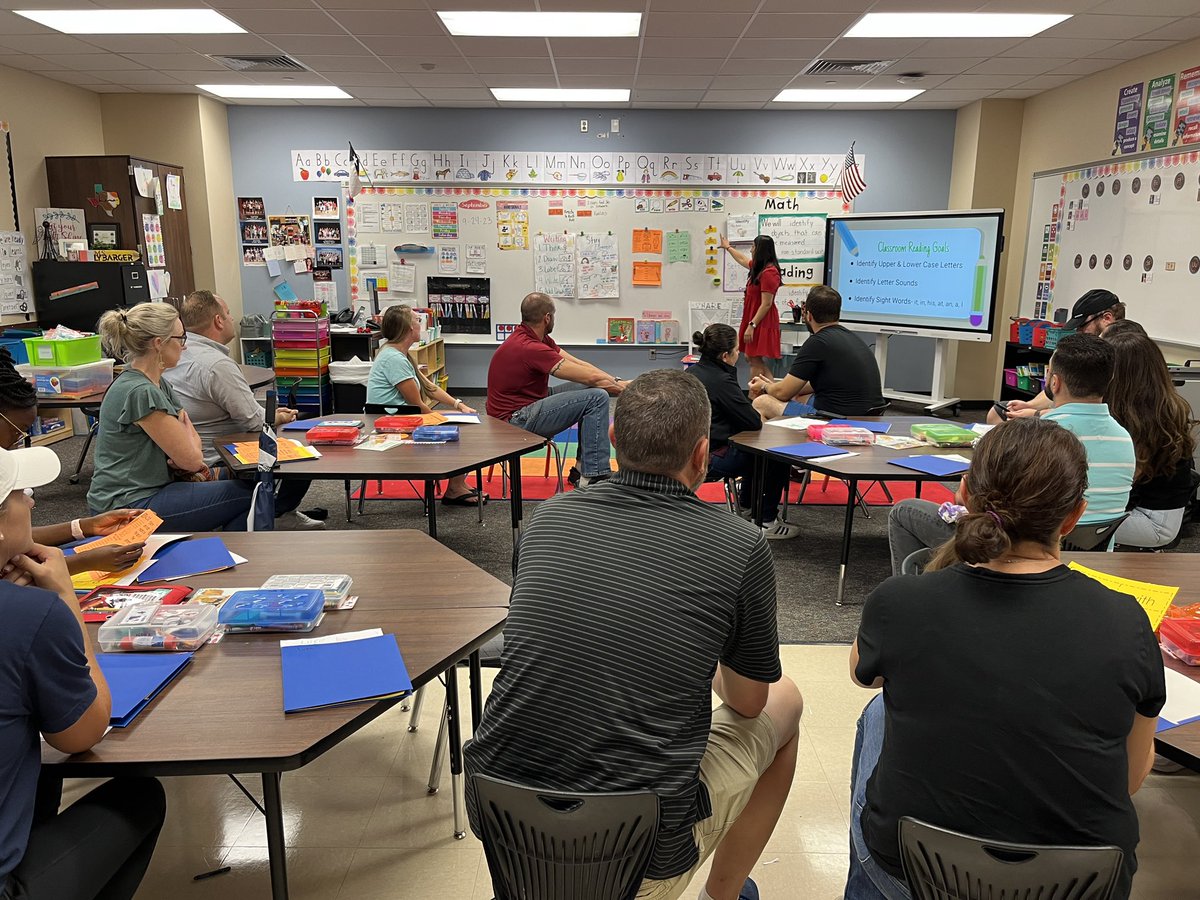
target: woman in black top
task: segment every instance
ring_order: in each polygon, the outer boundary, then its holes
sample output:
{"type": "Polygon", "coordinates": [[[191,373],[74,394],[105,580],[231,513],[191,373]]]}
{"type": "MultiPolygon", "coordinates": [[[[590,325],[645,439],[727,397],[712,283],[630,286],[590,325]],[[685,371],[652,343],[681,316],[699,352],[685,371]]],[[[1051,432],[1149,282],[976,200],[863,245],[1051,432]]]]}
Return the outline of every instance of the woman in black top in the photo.
{"type": "Polygon", "coordinates": [[[979,443],[961,489],[968,513],[957,521],[955,535],[921,576],[890,577],[868,597],[850,660],[852,679],[862,686],[884,688],[859,718],[852,778],[851,857],[845,900],[908,900],[898,844],[898,821],[904,816],[985,839],[1048,845],[1119,846],[1125,855],[1112,898],[1128,898],[1136,865],[1138,821],[1131,799],[1151,767],[1156,719],[1165,701],[1163,662],[1146,614],[1131,596],[1115,592],[1060,563],[1059,540],[1084,514],[1087,460],[1079,439],[1052,421],[1021,417],[989,432],[979,443]]]}
{"type": "MultiPolygon", "coordinates": [[[[751,484],[754,467],[753,456],[728,440],[733,434],[762,428],[762,420],[738,383],[736,365],[739,355],[736,331],[729,325],[713,324],[692,336],[702,358],[689,371],[703,383],[711,406],[709,477],[742,477],[739,505],[746,511],[751,507],[751,484]]],[[[799,535],[799,527],[777,518],[779,505],[790,478],[790,467],[785,463],[771,461],[767,465],[762,500],[762,517],[767,538],[773,540],[789,539],[799,535]]]]}
{"type": "Polygon", "coordinates": [[[1160,547],[1170,543],[1179,535],[1185,510],[1195,493],[1193,457],[1196,448],[1191,407],[1176,391],[1163,355],[1155,342],[1143,334],[1126,331],[1105,333],[1104,338],[1116,349],[1114,375],[1105,399],[1114,418],[1130,433],[1136,452],[1137,468],[1127,509],[1130,514],[1115,533],[1115,542],[1120,545],[1147,548],[1160,547]]]}

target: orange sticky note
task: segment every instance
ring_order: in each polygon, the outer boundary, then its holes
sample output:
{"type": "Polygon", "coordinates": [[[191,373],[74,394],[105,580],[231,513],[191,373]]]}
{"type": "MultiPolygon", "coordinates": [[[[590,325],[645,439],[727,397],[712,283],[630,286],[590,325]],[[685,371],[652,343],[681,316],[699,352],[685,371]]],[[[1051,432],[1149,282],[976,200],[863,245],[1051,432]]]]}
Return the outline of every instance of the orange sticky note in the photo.
{"type": "Polygon", "coordinates": [[[632,283],[636,286],[661,286],[662,280],[662,262],[633,261],[633,268],[632,283]]]}
{"type": "Polygon", "coordinates": [[[662,254],[663,231],[656,229],[636,229],[633,233],[633,243],[632,252],[646,254],[662,254]]]}

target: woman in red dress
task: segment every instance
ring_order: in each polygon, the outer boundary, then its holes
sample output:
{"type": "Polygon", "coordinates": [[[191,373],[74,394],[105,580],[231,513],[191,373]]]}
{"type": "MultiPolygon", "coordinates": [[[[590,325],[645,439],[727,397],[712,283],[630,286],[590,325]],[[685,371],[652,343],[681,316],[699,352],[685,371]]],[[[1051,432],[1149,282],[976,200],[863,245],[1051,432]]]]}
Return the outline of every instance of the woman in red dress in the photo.
{"type": "Polygon", "coordinates": [[[721,245],[738,263],[750,271],[745,290],[742,321],[738,332],[739,349],[746,356],[752,376],[775,380],[769,360],[781,359],[781,333],[779,316],[774,300],[781,283],[781,275],[773,239],[765,234],[755,237],[749,256],[736,249],[722,236],[721,245]]]}

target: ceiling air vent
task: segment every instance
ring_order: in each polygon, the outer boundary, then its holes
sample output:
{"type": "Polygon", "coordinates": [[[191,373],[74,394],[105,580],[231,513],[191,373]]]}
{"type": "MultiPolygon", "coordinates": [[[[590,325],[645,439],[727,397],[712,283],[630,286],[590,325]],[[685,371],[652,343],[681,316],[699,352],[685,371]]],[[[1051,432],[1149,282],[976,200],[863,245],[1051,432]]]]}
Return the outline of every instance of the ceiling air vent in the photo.
{"type": "Polygon", "coordinates": [[[878,75],[894,64],[896,60],[845,60],[825,59],[817,58],[801,74],[806,75],[849,75],[853,76],[878,75]]]}
{"type": "Polygon", "coordinates": [[[251,73],[258,72],[300,72],[307,71],[305,67],[296,61],[285,55],[239,56],[231,56],[209,55],[209,58],[234,71],[251,73]]]}

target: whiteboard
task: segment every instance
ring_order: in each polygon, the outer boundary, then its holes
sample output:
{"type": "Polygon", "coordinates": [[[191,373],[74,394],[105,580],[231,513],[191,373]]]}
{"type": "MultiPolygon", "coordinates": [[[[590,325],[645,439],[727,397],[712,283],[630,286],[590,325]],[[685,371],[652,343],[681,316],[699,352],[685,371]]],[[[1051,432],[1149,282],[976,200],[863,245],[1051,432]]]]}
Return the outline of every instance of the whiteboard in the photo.
{"type": "Polygon", "coordinates": [[[459,275],[490,278],[491,326],[489,334],[443,334],[452,343],[495,343],[496,326],[519,323],[519,302],[538,285],[558,297],[555,337],[560,343],[593,344],[608,334],[608,317],[643,317],[648,311],[689,323],[690,302],[730,300],[744,289],[746,270],[727,266],[717,245],[729,215],[753,215],[790,255],[787,262],[780,252],[784,284],[775,299],[783,317],[791,319],[790,305],[799,302],[822,276],[824,217],[844,211],[841,191],[503,188],[374,185],[346,202],[347,263],[352,306],[370,306],[364,279],[388,273],[388,264],[403,262],[416,270],[413,291],[400,291],[392,278],[380,296],[380,307],[398,303],[425,306],[427,277],[459,275]],[[661,252],[635,252],[635,232],[662,231],[661,252]],[[634,263],[652,263],[637,269],[641,280],[660,263],[660,286],[634,285],[634,263]],[[484,248],[481,271],[465,268],[472,248],[484,248]],[[405,209],[412,204],[441,210],[441,227],[420,209],[405,209]],[[615,255],[615,281],[607,278],[603,265],[615,255]],[[362,257],[374,255],[376,247],[384,247],[383,258],[368,266],[362,257]],[[420,246],[433,252],[397,252],[402,245],[420,246]],[[457,221],[450,223],[445,212],[453,203],[457,221]],[[673,233],[687,233],[686,241],[673,233]]]}
{"type": "Polygon", "coordinates": [[[1144,326],[1150,336],[1163,342],[1200,346],[1200,223],[1200,152],[1157,152],[1034,174],[1030,223],[1021,288],[1021,315],[1064,322],[1074,301],[1091,288],[1108,288],[1127,305],[1126,315],[1144,326]]]}

